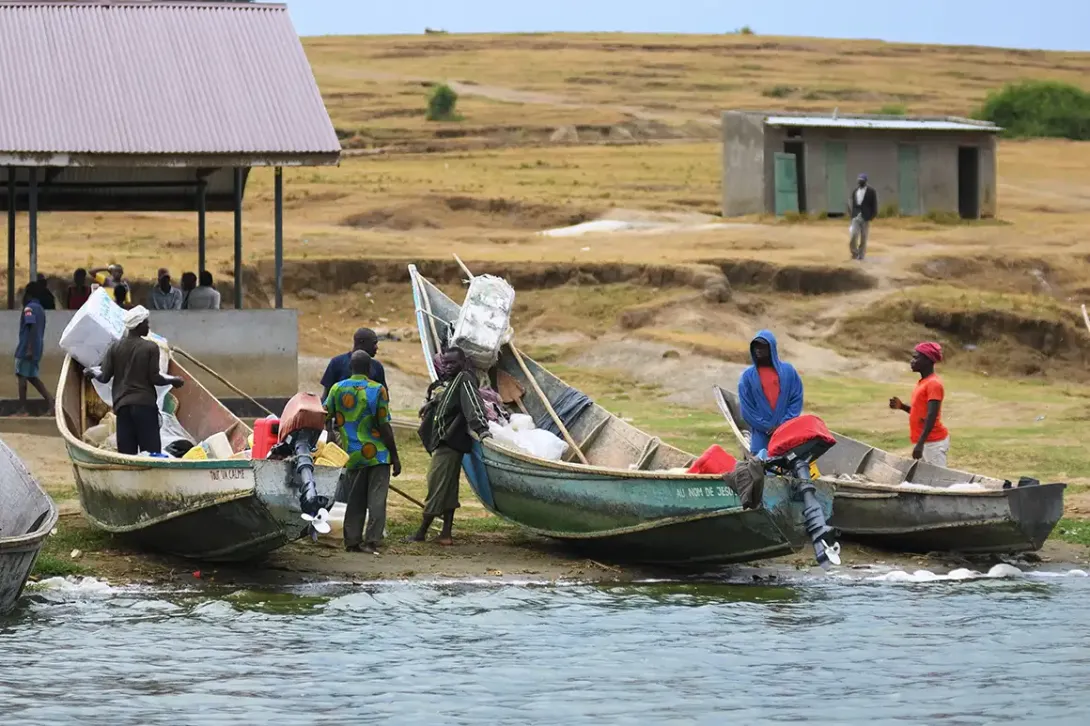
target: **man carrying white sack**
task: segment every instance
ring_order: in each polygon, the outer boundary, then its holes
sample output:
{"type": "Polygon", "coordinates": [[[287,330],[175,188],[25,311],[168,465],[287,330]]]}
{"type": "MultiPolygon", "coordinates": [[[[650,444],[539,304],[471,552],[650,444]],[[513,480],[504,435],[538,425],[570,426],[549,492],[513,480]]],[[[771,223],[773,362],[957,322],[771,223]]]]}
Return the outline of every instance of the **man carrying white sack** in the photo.
{"type": "Polygon", "coordinates": [[[84,375],[104,383],[112,383],[113,410],[116,417],[117,450],[122,454],[135,455],[142,451],[161,456],[160,425],[156,386],[181,387],[185,382],[178,377],[161,374],[159,368],[159,346],[143,337],[150,333],[148,310],[140,305],[125,313],[124,320],[126,335],[108,349],[100,367],[87,369],[84,375]]]}

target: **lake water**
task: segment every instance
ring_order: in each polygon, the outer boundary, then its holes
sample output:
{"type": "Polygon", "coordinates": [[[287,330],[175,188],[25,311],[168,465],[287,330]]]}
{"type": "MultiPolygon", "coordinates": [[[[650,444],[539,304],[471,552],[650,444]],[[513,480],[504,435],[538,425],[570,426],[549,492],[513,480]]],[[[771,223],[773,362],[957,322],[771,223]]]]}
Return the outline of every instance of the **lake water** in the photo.
{"type": "Polygon", "coordinates": [[[310,587],[289,592],[180,592],[111,588],[102,583],[52,581],[30,593],[15,615],[0,619],[0,722],[7,724],[246,724],[373,723],[407,724],[892,723],[1087,723],[1090,698],[1090,580],[1078,573],[919,583],[874,580],[874,574],[853,572],[839,577],[797,578],[774,586],[723,582],[655,583],[618,586],[398,582],[310,587]]]}

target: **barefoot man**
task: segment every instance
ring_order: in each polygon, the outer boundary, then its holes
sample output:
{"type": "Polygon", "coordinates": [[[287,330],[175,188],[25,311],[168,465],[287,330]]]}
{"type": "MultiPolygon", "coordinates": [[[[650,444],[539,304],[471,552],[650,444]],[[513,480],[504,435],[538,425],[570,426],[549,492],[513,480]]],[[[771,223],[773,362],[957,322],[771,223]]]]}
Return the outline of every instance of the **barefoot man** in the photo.
{"type": "Polygon", "coordinates": [[[463,456],[471,451],[474,440],[482,440],[490,436],[486,416],[464,352],[459,348],[453,347],[434,358],[437,380],[429,386],[426,403],[421,410],[420,438],[432,457],[427,477],[428,493],[421,525],[417,532],[406,540],[420,542],[424,541],[429,527],[438,516],[443,518],[443,528],[436,542],[448,546],[452,544],[452,527],[455,510],[460,507],[458,491],[463,456]]]}
{"type": "Polygon", "coordinates": [[[923,342],[916,346],[911,362],[911,370],[918,373],[920,377],[912,395],[911,404],[907,406],[896,396],[889,400],[890,409],[908,412],[910,419],[910,438],[914,445],[912,458],[945,468],[950,444],[948,431],[941,421],[941,410],[944,397],[944,387],[942,381],[935,373],[935,365],[942,361],[942,348],[937,342],[923,342]]]}

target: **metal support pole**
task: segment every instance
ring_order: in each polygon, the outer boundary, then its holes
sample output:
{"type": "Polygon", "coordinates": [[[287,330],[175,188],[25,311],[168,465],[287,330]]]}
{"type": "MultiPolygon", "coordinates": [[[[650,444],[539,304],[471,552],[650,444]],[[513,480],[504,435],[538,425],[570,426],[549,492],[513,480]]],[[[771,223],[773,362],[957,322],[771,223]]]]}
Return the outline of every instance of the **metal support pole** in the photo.
{"type": "Polygon", "coordinates": [[[8,167],[7,198],[8,202],[7,225],[8,240],[7,261],[7,299],[8,309],[15,309],[15,287],[16,283],[15,272],[16,244],[16,215],[17,211],[16,194],[16,167],[8,167]]]}
{"type": "Polygon", "coordinates": [[[29,283],[37,279],[37,230],[38,196],[37,167],[31,166],[29,170],[29,283]]]}
{"type": "Polygon", "coordinates": [[[243,169],[239,167],[234,167],[234,182],[233,187],[234,199],[234,300],[236,309],[242,309],[243,301],[242,256],[242,208],[243,186],[243,169]]]}
{"type": "Polygon", "coordinates": [[[203,180],[199,183],[198,192],[198,274],[204,272],[206,268],[206,201],[207,183],[203,180]]]}
{"type": "Polygon", "coordinates": [[[275,274],[275,308],[280,310],[283,306],[283,180],[282,167],[276,167],[274,175],[274,248],[275,274]]]}

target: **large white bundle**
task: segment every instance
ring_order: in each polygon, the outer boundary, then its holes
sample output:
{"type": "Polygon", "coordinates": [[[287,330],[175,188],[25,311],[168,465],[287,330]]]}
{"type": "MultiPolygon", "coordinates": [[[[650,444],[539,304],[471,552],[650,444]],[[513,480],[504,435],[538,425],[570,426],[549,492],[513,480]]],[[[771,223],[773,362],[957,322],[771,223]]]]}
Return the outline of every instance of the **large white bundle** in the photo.
{"type": "Polygon", "coordinates": [[[124,318],[124,310],[111,299],[105,288],[100,287],[93,291],[86,302],[80,307],[62,333],[59,346],[85,367],[100,366],[108,348],[125,334],[124,318]]]}
{"type": "Polygon", "coordinates": [[[489,429],[495,442],[507,447],[523,451],[539,458],[554,461],[560,461],[569,448],[565,441],[545,429],[523,428],[516,430],[511,425],[503,426],[495,422],[489,422],[489,429]]]}
{"type": "Polygon", "coordinates": [[[498,358],[500,349],[510,338],[510,318],[515,295],[514,289],[502,278],[489,275],[475,276],[470,284],[453,332],[451,344],[462,349],[470,361],[480,370],[485,370],[493,366],[498,358]]]}

